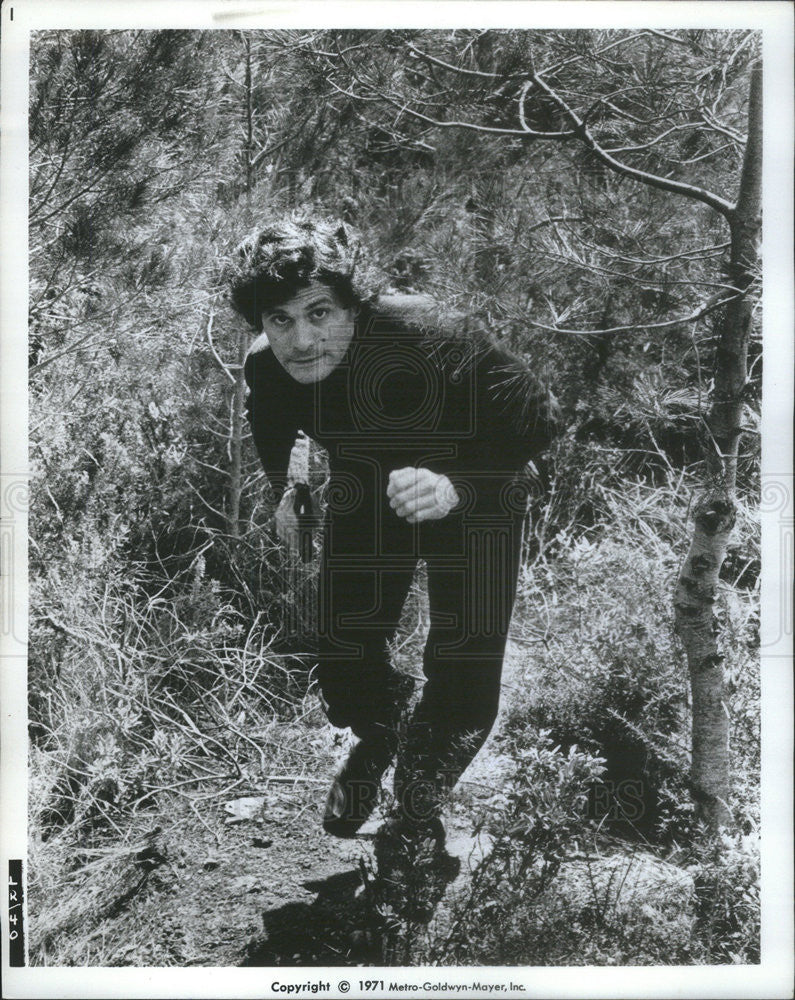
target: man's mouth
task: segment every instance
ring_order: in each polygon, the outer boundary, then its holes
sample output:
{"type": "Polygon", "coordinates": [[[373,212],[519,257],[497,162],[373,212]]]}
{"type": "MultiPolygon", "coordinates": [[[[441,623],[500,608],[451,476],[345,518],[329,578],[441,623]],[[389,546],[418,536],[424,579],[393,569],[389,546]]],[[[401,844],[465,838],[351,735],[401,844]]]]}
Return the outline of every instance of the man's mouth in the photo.
{"type": "Polygon", "coordinates": [[[294,359],[292,363],[301,365],[308,364],[316,363],[322,359],[322,355],[318,355],[311,358],[301,359],[294,359]]]}

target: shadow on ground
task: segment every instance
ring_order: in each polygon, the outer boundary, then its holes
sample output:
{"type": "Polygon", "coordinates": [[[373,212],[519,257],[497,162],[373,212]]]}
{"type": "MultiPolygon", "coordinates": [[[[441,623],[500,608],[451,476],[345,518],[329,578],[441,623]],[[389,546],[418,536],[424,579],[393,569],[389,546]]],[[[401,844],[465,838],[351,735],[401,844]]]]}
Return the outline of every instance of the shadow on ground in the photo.
{"type": "Polygon", "coordinates": [[[311,903],[290,902],[263,912],[264,935],[250,942],[243,966],[352,966],[367,964],[380,964],[383,955],[380,936],[372,913],[367,906],[361,874],[355,869],[334,874],[322,880],[311,880],[303,883],[304,887],[318,894],[311,903]]]}

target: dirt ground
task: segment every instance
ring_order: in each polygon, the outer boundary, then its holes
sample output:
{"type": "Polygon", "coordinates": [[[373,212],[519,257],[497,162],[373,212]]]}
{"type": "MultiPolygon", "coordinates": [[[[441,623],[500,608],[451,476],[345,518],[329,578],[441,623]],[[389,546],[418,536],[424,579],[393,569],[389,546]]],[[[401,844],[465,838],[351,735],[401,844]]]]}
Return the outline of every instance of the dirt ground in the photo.
{"type": "MultiPolygon", "coordinates": [[[[103,916],[82,929],[79,919],[69,918],[40,950],[36,964],[231,967],[240,966],[392,964],[380,932],[373,933],[372,895],[362,889],[373,869],[373,836],[383,818],[382,806],[352,841],[328,836],[321,827],[321,813],[329,783],[353,739],[334,735],[329,726],[331,750],[324,755],[305,754],[306,766],[298,776],[268,775],[227,792],[171,799],[170,812],[160,803],[157,813],[138,815],[143,848],[118,865],[118,878],[109,877],[106,897],[96,904],[103,916]]],[[[453,794],[444,813],[449,852],[461,859],[461,872],[449,892],[462,883],[483,855],[484,845],[472,838],[473,819],[499,790],[508,761],[498,753],[500,719],[494,731],[453,794]]],[[[503,712],[528,660],[520,647],[510,642],[505,660],[503,712]]],[[[43,926],[61,923],[52,908],[39,914],[43,926]]],[[[297,739],[295,725],[284,739],[297,739]]],[[[391,770],[383,783],[390,786],[391,770]]]]}
{"type": "MultiPolygon", "coordinates": [[[[510,640],[504,662],[502,712],[490,737],[450,797],[444,811],[448,852],[460,860],[460,870],[425,925],[391,925],[376,908],[377,892],[373,892],[373,838],[384,817],[382,804],[354,839],[340,841],[322,830],[321,814],[329,782],[353,741],[321,720],[320,710],[311,710],[312,719],[285,723],[277,735],[288,759],[302,762],[294,773],[252,773],[225,790],[211,787],[158,800],[156,811],[138,813],[121,840],[110,839],[107,848],[87,850],[69,858],[79,883],[58,867],[48,873],[50,890],[41,876],[30,900],[31,958],[36,965],[169,967],[310,966],[402,966],[418,963],[443,936],[468,893],[470,876],[489,849],[484,834],[472,835],[510,780],[512,762],[500,753],[502,725],[515,693],[533,686],[531,650],[510,640]]],[[[572,921],[598,908],[622,920],[622,913],[648,913],[650,925],[686,949],[693,917],[693,879],[688,873],[632,843],[604,836],[595,855],[573,857],[564,864],[550,892],[564,903],[572,921]]],[[[383,785],[392,785],[389,771],[383,785]]]]}

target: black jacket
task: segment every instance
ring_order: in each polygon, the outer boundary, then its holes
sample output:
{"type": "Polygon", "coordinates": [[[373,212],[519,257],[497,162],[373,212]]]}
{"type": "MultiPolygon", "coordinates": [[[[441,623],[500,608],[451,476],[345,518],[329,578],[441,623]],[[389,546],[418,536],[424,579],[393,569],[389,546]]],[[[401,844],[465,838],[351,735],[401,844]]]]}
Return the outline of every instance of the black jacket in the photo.
{"type": "Polygon", "coordinates": [[[494,344],[482,333],[469,333],[433,318],[425,296],[387,296],[361,309],[350,346],[341,364],[325,380],[307,385],[296,382],[278,363],[263,335],[252,344],[244,364],[248,387],[247,412],[256,448],[277,500],[284,490],[291,449],[300,429],[328,451],[331,479],[353,475],[366,495],[371,490],[384,491],[389,471],[407,466],[424,467],[447,475],[457,485],[469,479],[475,489],[485,474],[507,481],[547,448],[557,425],[558,404],[518,358],[494,344]]]}

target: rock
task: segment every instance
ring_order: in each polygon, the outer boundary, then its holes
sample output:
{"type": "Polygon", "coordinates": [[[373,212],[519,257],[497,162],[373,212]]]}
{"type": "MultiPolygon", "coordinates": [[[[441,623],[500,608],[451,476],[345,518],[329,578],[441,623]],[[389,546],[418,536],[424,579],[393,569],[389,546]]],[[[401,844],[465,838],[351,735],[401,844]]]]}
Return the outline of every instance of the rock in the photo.
{"type": "Polygon", "coordinates": [[[472,872],[489,852],[491,845],[491,839],[486,833],[481,833],[476,837],[466,830],[448,825],[445,847],[448,852],[461,860],[461,872],[472,872]]]}
{"type": "Polygon", "coordinates": [[[225,822],[227,825],[231,825],[258,818],[266,800],[262,795],[257,797],[245,797],[229,801],[224,804],[224,809],[229,815],[225,822]]]}
{"type": "Polygon", "coordinates": [[[231,884],[231,889],[243,893],[256,892],[260,887],[260,879],[252,875],[243,875],[233,880],[231,884]]]}

